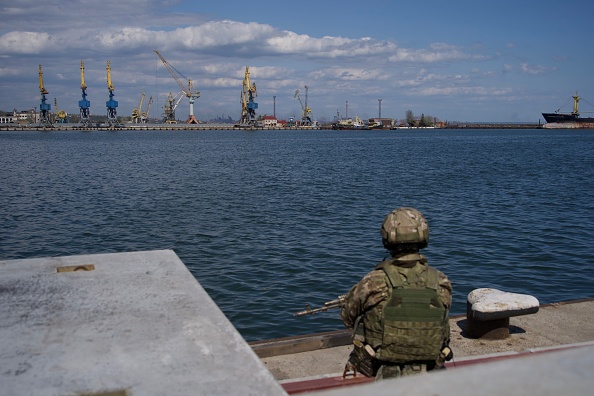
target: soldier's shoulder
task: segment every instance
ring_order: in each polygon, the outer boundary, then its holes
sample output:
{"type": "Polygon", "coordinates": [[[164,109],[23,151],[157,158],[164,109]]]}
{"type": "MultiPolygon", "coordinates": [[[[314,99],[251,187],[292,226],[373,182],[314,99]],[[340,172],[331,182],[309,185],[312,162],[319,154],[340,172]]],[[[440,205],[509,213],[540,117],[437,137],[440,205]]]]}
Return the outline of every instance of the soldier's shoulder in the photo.
{"type": "Polygon", "coordinates": [[[383,270],[379,269],[374,269],[366,274],[358,284],[362,286],[364,285],[368,287],[374,287],[386,284],[386,280],[387,278],[386,274],[383,270]]]}

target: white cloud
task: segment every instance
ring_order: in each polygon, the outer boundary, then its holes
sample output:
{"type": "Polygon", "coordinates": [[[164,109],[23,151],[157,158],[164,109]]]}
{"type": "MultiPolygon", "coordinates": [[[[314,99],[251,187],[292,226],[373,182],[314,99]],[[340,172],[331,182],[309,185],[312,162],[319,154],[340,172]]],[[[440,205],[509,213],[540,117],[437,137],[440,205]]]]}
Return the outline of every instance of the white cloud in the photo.
{"type": "Polygon", "coordinates": [[[17,69],[13,68],[8,68],[0,67],[0,77],[15,76],[16,76],[20,73],[19,72],[17,69]]]}
{"type": "Polygon", "coordinates": [[[520,68],[521,72],[526,74],[535,75],[546,73],[550,71],[555,70],[555,68],[551,68],[540,65],[533,65],[525,63],[521,63],[523,64],[520,64],[520,68]]]}
{"type": "Polygon", "coordinates": [[[376,69],[350,68],[341,67],[333,67],[328,69],[318,70],[310,74],[316,80],[321,80],[330,78],[334,80],[353,81],[386,80],[387,76],[383,71],[376,69]]]}
{"type": "Polygon", "coordinates": [[[511,94],[513,92],[511,88],[490,88],[478,86],[476,87],[428,87],[416,90],[414,93],[419,95],[426,96],[461,95],[469,95],[492,96],[502,96],[511,94]]]}
{"type": "Polygon", "coordinates": [[[41,32],[16,31],[14,32],[9,32],[0,36],[0,53],[4,54],[8,53],[17,54],[35,54],[45,50],[54,50],[58,49],[59,42],[56,38],[51,36],[47,33],[41,32]]]}
{"type": "Polygon", "coordinates": [[[467,54],[457,47],[444,43],[434,43],[427,49],[414,49],[400,48],[396,49],[395,53],[389,57],[389,61],[394,62],[414,62],[427,63],[444,62],[462,60],[484,60],[488,59],[486,56],[477,54],[467,54]]]}

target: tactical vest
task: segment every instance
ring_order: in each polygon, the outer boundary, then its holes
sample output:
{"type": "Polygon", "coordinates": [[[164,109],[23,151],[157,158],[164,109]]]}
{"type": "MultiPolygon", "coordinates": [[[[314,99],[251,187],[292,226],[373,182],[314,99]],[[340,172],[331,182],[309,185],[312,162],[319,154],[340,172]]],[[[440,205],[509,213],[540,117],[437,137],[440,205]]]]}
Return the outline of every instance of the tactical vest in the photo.
{"type": "MultiPolygon", "coordinates": [[[[388,260],[379,264],[375,269],[382,269],[389,279],[392,289],[382,313],[381,326],[383,331],[381,345],[377,352],[376,358],[381,360],[399,363],[414,361],[435,361],[439,356],[445,340],[449,339],[449,317],[447,308],[441,303],[439,296],[439,282],[437,269],[426,266],[420,277],[417,265],[410,268],[400,267],[391,264],[393,260],[388,260]],[[404,283],[401,273],[412,283],[404,283]]],[[[426,263],[426,259],[421,256],[421,262],[426,263]]]]}

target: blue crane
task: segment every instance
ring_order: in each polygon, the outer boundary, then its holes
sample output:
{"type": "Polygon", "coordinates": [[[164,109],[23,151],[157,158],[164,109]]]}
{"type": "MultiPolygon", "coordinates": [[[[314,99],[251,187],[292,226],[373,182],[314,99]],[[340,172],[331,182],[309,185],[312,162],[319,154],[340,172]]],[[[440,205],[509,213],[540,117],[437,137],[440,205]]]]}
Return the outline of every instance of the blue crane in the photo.
{"type": "Polygon", "coordinates": [[[41,97],[40,111],[40,115],[39,124],[48,127],[53,127],[50,118],[51,105],[48,103],[46,103],[46,96],[48,92],[45,88],[43,82],[43,76],[42,65],[39,65],[39,86],[41,97]]]}
{"type": "Polygon", "coordinates": [[[84,76],[84,63],[81,59],[80,67],[81,73],[81,81],[82,99],[78,102],[80,111],[80,125],[87,127],[91,126],[90,117],[90,102],[87,98],[87,94],[86,91],[87,87],[85,83],[84,76]]]}
{"type": "Polygon", "coordinates": [[[111,71],[110,62],[108,59],[107,64],[107,82],[109,94],[109,99],[106,103],[107,109],[107,121],[110,126],[118,126],[119,124],[117,117],[117,112],[118,102],[113,99],[114,95],[114,87],[111,80],[111,71]]]}

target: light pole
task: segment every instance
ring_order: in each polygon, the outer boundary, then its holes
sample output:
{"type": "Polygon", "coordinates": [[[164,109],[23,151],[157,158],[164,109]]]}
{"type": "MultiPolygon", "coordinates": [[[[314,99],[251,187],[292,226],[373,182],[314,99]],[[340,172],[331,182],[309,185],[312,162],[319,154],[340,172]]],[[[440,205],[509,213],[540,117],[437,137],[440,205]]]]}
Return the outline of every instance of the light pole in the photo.
{"type": "Polygon", "coordinates": [[[381,123],[381,105],[382,99],[378,99],[379,105],[379,117],[381,123]]]}

